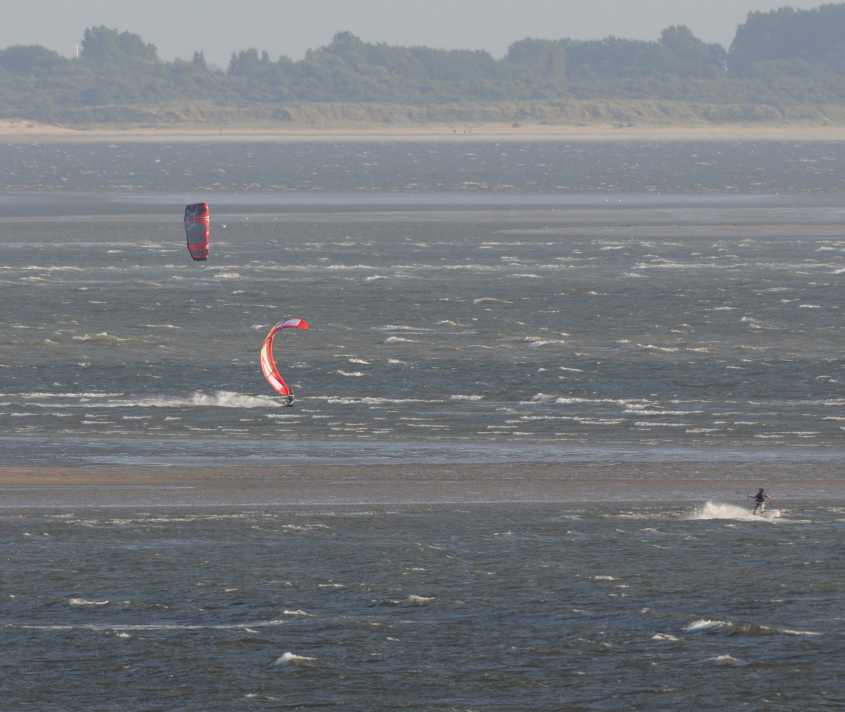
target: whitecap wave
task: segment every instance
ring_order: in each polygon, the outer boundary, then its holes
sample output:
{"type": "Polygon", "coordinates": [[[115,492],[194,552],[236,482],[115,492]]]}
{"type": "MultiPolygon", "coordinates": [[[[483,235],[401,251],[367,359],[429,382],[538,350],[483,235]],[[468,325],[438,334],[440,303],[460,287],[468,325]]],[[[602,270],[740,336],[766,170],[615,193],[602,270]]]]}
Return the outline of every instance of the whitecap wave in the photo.
{"type": "Polygon", "coordinates": [[[678,642],[680,639],[676,636],[669,634],[657,633],[652,636],[652,640],[664,642],[678,642]]]}
{"type": "Polygon", "coordinates": [[[86,333],[80,336],[73,336],[71,340],[81,342],[91,342],[105,344],[109,343],[114,344],[124,343],[131,340],[129,337],[121,337],[105,332],[98,332],[100,333],[90,334],[86,333]]]}
{"type": "Polygon", "coordinates": [[[630,411],[654,406],[654,401],[639,399],[588,398],[576,396],[562,396],[553,394],[549,394],[540,392],[531,397],[530,401],[523,401],[526,403],[553,403],[559,405],[578,405],[583,404],[594,405],[613,405],[622,406],[626,411],[630,411]]]}
{"type": "Polygon", "coordinates": [[[791,636],[814,637],[822,634],[818,632],[751,623],[738,623],[714,619],[697,619],[684,626],[683,631],[691,633],[720,633],[732,636],[763,636],[786,635],[791,636]]]}
{"type": "Polygon", "coordinates": [[[419,605],[417,606],[429,605],[435,601],[435,597],[429,597],[411,594],[406,598],[406,602],[412,605],[419,605]]]}
{"type": "Polygon", "coordinates": [[[373,327],[373,330],[378,331],[396,331],[414,333],[433,332],[433,329],[409,325],[395,324],[389,324],[379,327],[373,327]]]}
{"type": "Polygon", "coordinates": [[[709,619],[697,619],[687,625],[682,629],[686,632],[701,632],[719,630],[731,625],[731,623],[725,621],[709,619]]]}
{"type": "Polygon", "coordinates": [[[291,652],[285,652],[283,655],[276,659],[274,665],[298,665],[316,662],[316,658],[307,656],[298,655],[291,652]]]}
{"type": "Polygon", "coordinates": [[[473,304],[479,305],[482,304],[514,304],[511,300],[489,297],[481,297],[473,300],[473,304]]]}
{"type": "Polygon", "coordinates": [[[562,339],[550,339],[542,337],[528,336],[523,339],[528,343],[530,348],[537,348],[550,345],[565,345],[566,341],[562,339]]]}
{"type": "Polygon", "coordinates": [[[67,631],[79,630],[98,631],[171,631],[194,630],[245,630],[285,625],[286,621],[280,620],[267,620],[241,623],[203,624],[157,623],[135,624],[111,624],[105,623],[93,624],[89,623],[79,624],[39,624],[17,623],[1,623],[0,628],[14,628],[26,630],[67,631]]]}
{"type": "Polygon", "coordinates": [[[75,597],[68,600],[69,605],[77,607],[101,607],[109,605],[110,601],[108,600],[91,600],[75,597]]]}
{"type": "Polygon", "coordinates": [[[746,666],[748,663],[740,659],[734,657],[728,654],[713,657],[707,659],[707,662],[711,662],[721,666],[746,666]]]}
{"type": "Polygon", "coordinates": [[[429,403],[433,404],[445,402],[441,400],[411,399],[395,399],[380,397],[361,397],[329,396],[314,396],[310,400],[323,400],[330,404],[351,405],[369,405],[374,406],[393,405],[415,403],[429,403]]]}
{"type": "Polygon", "coordinates": [[[689,520],[727,520],[753,522],[772,522],[782,517],[779,509],[769,509],[763,514],[753,514],[751,510],[735,505],[707,501],[704,505],[696,509],[693,513],[685,518],[689,520]]]}
{"type": "Polygon", "coordinates": [[[676,353],[681,350],[677,347],[670,347],[660,346],[652,344],[637,344],[638,347],[648,351],[655,351],[665,353],[676,353]]]}

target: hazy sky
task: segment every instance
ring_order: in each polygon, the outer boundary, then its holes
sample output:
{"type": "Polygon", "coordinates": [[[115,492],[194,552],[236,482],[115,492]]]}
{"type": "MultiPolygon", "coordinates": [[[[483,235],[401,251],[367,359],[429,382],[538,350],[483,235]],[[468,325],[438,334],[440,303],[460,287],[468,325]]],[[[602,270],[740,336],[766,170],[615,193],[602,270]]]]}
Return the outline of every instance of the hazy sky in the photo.
{"type": "Polygon", "coordinates": [[[267,50],[274,59],[282,54],[299,60],[307,49],[328,43],[336,31],[349,30],[368,41],[447,48],[485,49],[500,57],[513,41],[527,37],[591,39],[611,35],[654,40],[666,25],[687,24],[703,40],[729,45],[737,26],[751,10],[767,10],[787,5],[798,8],[812,8],[824,3],[816,0],[517,0],[0,0],[4,20],[0,24],[0,48],[15,44],[40,44],[70,56],[87,26],[102,25],[132,31],[157,46],[163,59],[190,58],[194,50],[203,49],[209,61],[225,66],[232,51],[252,47],[267,50]]]}

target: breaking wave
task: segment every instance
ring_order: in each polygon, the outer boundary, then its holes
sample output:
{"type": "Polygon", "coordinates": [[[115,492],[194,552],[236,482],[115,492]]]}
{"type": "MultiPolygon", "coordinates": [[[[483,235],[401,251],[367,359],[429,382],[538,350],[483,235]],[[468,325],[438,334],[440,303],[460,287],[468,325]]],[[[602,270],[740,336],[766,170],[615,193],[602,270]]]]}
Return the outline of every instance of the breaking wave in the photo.
{"type": "Polygon", "coordinates": [[[110,601],[108,600],[91,600],[75,597],[68,600],[69,605],[77,607],[100,607],[109,605],[110,601]]]}
{"type": "Polygon", "coordinates": [[[756,624],[752,623],[740,623],[711,619],[696,619],[685,626],[683,630],[688,633],[696,633],[721,634],[731,636],[763,636],[780,635],[812,637],[822,635],[819,632],[756,624]]]}
{"type": "Polygon", "coordinates": [[[73,336],[71,340],[81,342],[91,342],[103,344],[115,344],[124,343],[130,341],[130,337],[120,337],[104,331],[99,333],[91,334],[86,333],[80,336],[73,336]]]}
{"type": "Polygon", "coordinates": [[[276,659],[274,665],[295,665],[315,662],[316,658],[313,657],[297,655],[291,652],[285,652],[283,655],[276,659]]]}

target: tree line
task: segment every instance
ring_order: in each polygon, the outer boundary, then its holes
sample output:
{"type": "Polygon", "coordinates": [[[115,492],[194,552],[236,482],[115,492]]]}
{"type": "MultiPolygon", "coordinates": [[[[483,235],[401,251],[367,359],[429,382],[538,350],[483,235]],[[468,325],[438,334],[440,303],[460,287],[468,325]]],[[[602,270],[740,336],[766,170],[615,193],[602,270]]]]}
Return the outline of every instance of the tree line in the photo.
{"type": "Polygon", "coordinates": [[[672,99],[713,103],[845,103],[845,4],[828,4],[812,10],[785,9],[750,13],[728,48],[704,42],[685,26],[669,26],[654,42],[611,37],[595,41],[523,39],[512,44],[504,57],[497,59],[485,51],[432,49],[366,42],[349,32],[339,32],[328,45],[308,51],[299,62],[249,48],[232,55],[227,68],[210,67],[200,49],[188,60],[162,61],[155,47],[136,34],[101,26],[85,29],[78,58],[70,59],[40,46],[13,46],[0,50],[0,116],[62,121],[77,119],[132,120],[134,106],[199,101],[226,107],[309,102],[365,102],[432,104],[449,102],[558,101],[568,98],[672,99]]]}

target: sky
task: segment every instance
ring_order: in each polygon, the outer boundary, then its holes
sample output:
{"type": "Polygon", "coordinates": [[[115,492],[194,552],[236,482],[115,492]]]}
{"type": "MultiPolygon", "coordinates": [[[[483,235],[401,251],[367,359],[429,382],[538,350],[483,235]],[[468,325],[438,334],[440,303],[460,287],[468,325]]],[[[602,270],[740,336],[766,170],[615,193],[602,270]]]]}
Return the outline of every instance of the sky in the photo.
{"type": "Polygon", "coordinates": [[[300,60],[307,49],[327,44],[337,31],[349,30],[366,41],[443,48],[485,49],[500,58],[511,43],[524,37],[594,39],[611,35],[636,39],[656,39],[664,27],[685,23],[700,39],[729,46],[737,27],[751,10],[771,10],[786,5],[807,10],[825,3],[820,0],[350,0],[0,0],[4,20],[0,24],[0,47],[21,44],[39,44],[71,57],[86,27],[101,25],[131,31],[157,46],[162,59],[190,58],[195,50],[203,50],[209,62],[225,68],[232,52],[252,47],[268,51],[273,60],[281,55],[300,60]]]}

